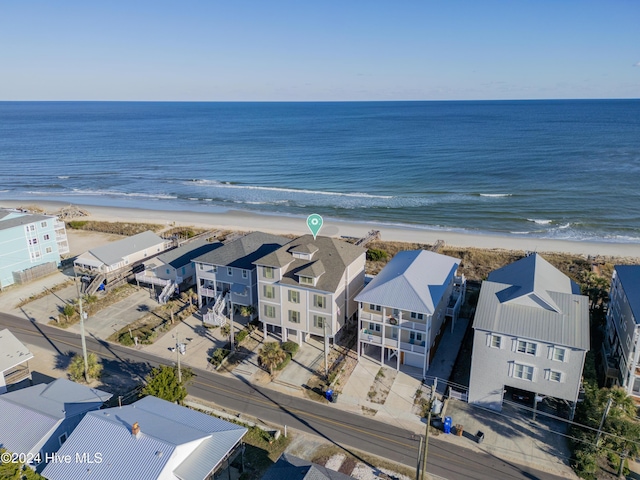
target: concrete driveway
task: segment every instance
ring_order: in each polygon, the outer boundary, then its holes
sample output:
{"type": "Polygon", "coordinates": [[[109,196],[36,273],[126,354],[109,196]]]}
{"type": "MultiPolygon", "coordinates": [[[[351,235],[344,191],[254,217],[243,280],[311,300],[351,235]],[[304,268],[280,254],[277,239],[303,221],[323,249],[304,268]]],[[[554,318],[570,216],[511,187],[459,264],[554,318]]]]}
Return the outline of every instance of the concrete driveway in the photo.
{"type": "Polygon", "coordinates": [[[300,345],[300,349],[287,366],[278,376],[276,382],[295,389],[299,389],[308,382],[309,379],[317,369],[322,367],[324,354],[324,343],[314,337],[310,337],[310,340],[300,345]]]}

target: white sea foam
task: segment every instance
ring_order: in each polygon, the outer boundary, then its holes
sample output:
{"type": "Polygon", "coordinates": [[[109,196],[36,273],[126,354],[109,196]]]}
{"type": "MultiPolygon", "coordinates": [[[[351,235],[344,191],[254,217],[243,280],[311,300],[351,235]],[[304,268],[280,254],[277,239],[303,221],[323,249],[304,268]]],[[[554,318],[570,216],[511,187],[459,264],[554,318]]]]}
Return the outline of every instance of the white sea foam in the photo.
{"type": "Polygon", "coordinates": [[[533,222],[540,225],[548,225],[552,223],[553,221],[554,220],[542,219],[532,219],[528,218],[527,220],[531,222],[533,222]]]}
{"type": "MultiPolygon", "coordinates": [[[[55,196],[112,196],[142,198],[166,200],[177,199],[178,197],[173,195],[133,192],[128,193],[124,192],[105,190],[75,189],[70,190],[72,191],[56,192],[55,196]]],[[[34,191],[30,191],[26,193],[37,195],[51,195],[51,192],[34,191]]]]}
{"type": "Polygon", "coordinates": [[[511,194],[493,193],[480,193],[479,196],[484,197],[509,197],[513,195],[511,194]]]}
{"type": "Polygon", "coordinates": [[[68,179],[71,177],[67,176],[59,176],[56,178],[61,179],[68,179]]]}

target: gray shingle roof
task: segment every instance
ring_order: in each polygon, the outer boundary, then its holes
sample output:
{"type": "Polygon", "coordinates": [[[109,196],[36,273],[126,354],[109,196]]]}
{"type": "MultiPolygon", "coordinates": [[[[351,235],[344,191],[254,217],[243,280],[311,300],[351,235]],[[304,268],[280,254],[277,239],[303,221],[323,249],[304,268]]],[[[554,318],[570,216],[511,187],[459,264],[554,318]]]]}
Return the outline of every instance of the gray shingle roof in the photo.
{"type": "Polygon", "coordinates": [[[107,266],[116,264],[123,260],[124,257],[143,250],[147,249],[164,242],[163,239],[151,231],[146,231],[133,236],[129,237],[89,250],[91,254],[107,266]]]}
{"type": "Polygon", "coordinates": [[[157,256],[156,259],[165,264],[170,264],[173,268],[178,269],[191,263],[193,258],[196,258],[223,246],[222,242],[209,242],[205,239],[203,239],[194,241],[168,251],[167,252],[157,256]]]}
{"type": "Polygon", "coordinates": [[[589,350],[589,329],[588,298],[578,294],[580,288],[561,272],[551,265],[538,254],[534,254],[493,272],[482,285],[473,325],[474,329],[493,332],[585,350],[589,350]]]}
{"type": "Polygon", "coordinates": [[[58,379],[48,384],[41,384],[0,395],[0,445],[12,452],[29,452],[44,439],[48,438],[64,418],[80,414],[92,410],[96,410],[113,395],[75,383],[65,379],[58,379]]]}
{"type": "Polygon", "coordinates": [[[392,259],[372,281],[355,297],[356,301],[421,313],[433,314],[460,263],[459,259],[424,250],[402,251],[395,255],[392,259]]]}
{"type": "Polygon", "coordinates": [[[18,212],[13,212],[4,210],[5,214],[0,217],[0,230],[10,229],[18,226],[22,226],[41,221],[55,219],[56,217],[47,215],[37,214],[33,214],[18,212]],[[11,213],[19,213],[21,216],[8,219],[3,219],[11,213]]]}
{"type": "Polygon", "coordinates": [[[33,355],[26,346],[19,341],[8,329],[0,330],[0,374],[5,371],[33,358],[33,355]]]}
{"type": "Polygon", "coordinates": [[[338,288],[342,277],[348,265],[352,264],[356,259],[366,253],[366,249],[334,238],[319,236],[314,240],[312,235],[305,235],[291,241],[278,250],[255,261],[256,265],[274,266],[279,268],[286,267],[286,270],[280,283],[285,284],[300,286],[298,275],[309,276],[319,275],[315,287],[305,286],[305,288],[312,288],[326,292],[335,292],[338,288]],[[310,260],[293,257],[292,252],[306,253],[311,252],[316,249],[310,260]]]}
{"type": "Polygon", "coordinates": [[[262,478],[262,480],[350,480],[354,478],[345,474],[328,469],[325,467],[285,453],[281,455],[277,462],[271,466],[262,478]]]}
{"type": "Polygon", "coordinates": [[[213,265],[240,268],[249,270],[254,268],[252,262],[276,250],[291,240],[286,238],[261,232],[253,232],[244,236],[225,244],[221,247],[203,255],[193,258],[193,262],[203,263],[213,265]]]}
{"type": "Polygon", "coordinates": [[[615,265],[615,270],[619,280],[623,288],[636,322],[638,325],[640,322],[640,265],[615,265]]]}
{"type": "Polygon", "coordinates": [[[117,478],[135,478],[139,480],[156,480],[170,460],[176,462],[175,455],[183,455],[173,473],[182,480],[203,480],[241,439],[248,430],[244,427],[153,397],[148,396],[131,405],[92,412],[87,415],[59,451],[60,455],[69,454],[74,455],[76,451],[87,452],[102,452],[103,463],[91,465],[91,474],[87,474],[87,466],[80,464],[49,464],[42,473],[49,480],[58,480],[90,478],[100,480],[109,480],[117,478]],[[137,422],[141,432],[135,437],[131,434],[132,425],[137,422]]]}

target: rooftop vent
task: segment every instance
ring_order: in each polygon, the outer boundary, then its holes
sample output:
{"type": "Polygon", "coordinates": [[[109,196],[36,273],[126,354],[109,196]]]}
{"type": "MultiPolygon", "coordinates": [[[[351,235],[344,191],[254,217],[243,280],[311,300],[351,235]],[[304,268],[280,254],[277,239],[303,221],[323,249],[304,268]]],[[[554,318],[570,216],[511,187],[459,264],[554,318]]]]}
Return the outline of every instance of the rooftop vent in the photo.
{"type": "Polygon", "coordinates": [[[137,437],[138,436],[140,432],[140,428],[138,422],[136,422],[132,425],[132,429],[131,430],[133,435],[137,437]]]}

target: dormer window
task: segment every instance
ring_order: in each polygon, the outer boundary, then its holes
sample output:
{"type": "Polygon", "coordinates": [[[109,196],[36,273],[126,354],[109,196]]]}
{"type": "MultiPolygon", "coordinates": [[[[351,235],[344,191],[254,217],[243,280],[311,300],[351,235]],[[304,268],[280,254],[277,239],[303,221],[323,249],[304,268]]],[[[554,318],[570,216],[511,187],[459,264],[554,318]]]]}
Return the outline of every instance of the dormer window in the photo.
{"type": "Polygon", "coordinates": [[[314,285],[314,280],[312,277],[300,276],[299,275],[299,280],[301,284],[312,285],[314,285]]]}

